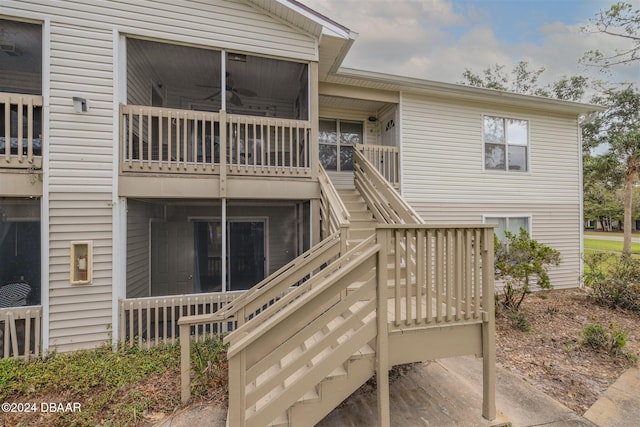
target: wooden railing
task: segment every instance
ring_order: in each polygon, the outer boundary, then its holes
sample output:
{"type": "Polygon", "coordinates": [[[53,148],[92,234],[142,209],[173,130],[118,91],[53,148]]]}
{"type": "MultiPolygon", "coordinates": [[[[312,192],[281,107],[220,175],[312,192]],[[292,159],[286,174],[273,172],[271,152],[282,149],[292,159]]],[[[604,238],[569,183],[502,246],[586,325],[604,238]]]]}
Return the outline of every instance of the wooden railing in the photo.
{"type": "Polygon", "coordinates": [[[311,143],[310,138],[311,126],[310,121],[280,119],[226,114],[225,112],[205,112],[145,106],[121,105],[120,137],[122,150],[122,172],[186,173],[197,174],[264,175],[310,176],[311,171],[311,143]]]}
{"type": "Polygon", "coordinates": [[[394,188],[398,189],[400,185],[399,180],[400,161],[399,156],[399,151],[398,147],[389,146],[371,145],[355,144],[355,150],[361,153],[394,188]]]}
{"type": "Polygon", "coordinates": [[[31,306],[27,307],[0,308],[0,356],[4,358],[10,358],[8,357],[27,359],[41,355],[41,340],[42,306],[31,306]]]}
{"type": "Polygon", "coordinates": [[[364,199],[374,216],[380,223],[393,224],[422,224],[425,222],[421,217],[398,193],[391,184],[358,150],[354,150],[354,175],[355,185],[364,199]]]}
{"type": "Polygon", "coordinates": [[[341,242],[341,253],[346,252],[348,237],[348,231],[350,223],[350,216],[344,204],[323,167],[319,165],[320,201],[320,227],[321,237],[323,238],[340,230],[341,242]]]}
{"type": "MultiPolygon", "coordinates": [[[[264,312],[295,289],[293,286],[305,283],[322,268],[332,265],[342,255],[340,251],[342,246],[339,232],[337,232],[278,270],[215,313],[180,317],[178,323],[181,329],[180,335],[192,335],[192,330],[204,324],[215,323],[229,323],[236,328],[241,327],[252,319],[262,318],[264,312]]],[[[181,391],[183,403],[190,399],[190,357],[182,357],[181,391]]],[[[180,340],[182,356],[190,354],[190,340],[180,340]]],[[[342,263],[336,263],[335,268],[339,267],[342,263]]]]}
{"type": "MultiPolygon", "coordinates": [[[[355,248],[267,308],[259,318],[247,322],[225,337],[225,342],[229,344],[229,409],[230,425],[250,426],[268,422],[283,412],[308,390],[312,389],[334,369],[365,343],[372,341],[381,330],[387,333],[408,329],[414,331],[448,325],[491,322],[493,309],[493,226],[432,226],[412,225],[380,225],[375,235],[362,242],[355,248]],[[327,327],[338,323],[340,328],[327,327]],[[409,255],[404,248],[412,248],[409,255]]],[[[382,363],[378,369],[389,369],[382,363]]]]}
{"type": "Polygon", "coordinates": [[[380,246],[373,244],[373,236],[343,257],[350,260],[339,267],[333,264],[288,294],[268,309],[269,315],[247,323],[224,339],[230,344],[227,355],[229,366],[229,426],[250,426],[267,425],[306,392],[312,389],[360,348],[376,337],[376,320],[375,277],[367,273],[376,268],[376,257],[380,246]],[[355,282],[361,282],[359,287],[347,293],[347,288],[355,282]],[[256,405],[265,399],[269,399],[269,404],[256,405]],[[287,364],[282,366],[280,361],[287,356],[287,364]],[[328,326],[336,323],[341,324],[333,329],[328,326]],[[255,407],[251,414],[247,414],[247,409],[255,407]],[[348,340],[340,339],[350,332],[348,340]],[[322,337],[311,338],[322,331],[322,337]]]}
{"type": "Polygon", "coordinates": [[[389,297],[394,300],[395,307],[393,311],[395,317],[388,320],[396,327],[407,327],[475,320],[487,320],[481,316],[493,307],[494,284],[493,263],[493,249],[494,241],[492,225],[417,225],[413,226],[401,225],[380,225],[378,229],[378,242],[382,242],[393,258],[391,277],[393,285],[389,297]],[[416,301],[426,301],[422,305],[416,301]]]}
{"type": "MultiPolygon", "coordinates": [[[[179,336],[178,319],[182,316],[189,316],[213,313],[221,309],[239,296],[244,292],[228,292],[224,293],[217,293],[182,295],[125,299],[121,299],[119,303],[119,338],[121,345],[132,347],[136,345],[141,348],[149,348],[162,344],[175,344],[179,336]]],[[[219,336],[227,332],[229,325],[225,322],[213,320],[199,324],[188,332],[197,340],[203,339],[207,336],[219,336]]]]}
{"type": "Polygon", "coordinates": [[[42,150],[43,146],[42,127],[42,117],[43,97],[38,95],[13,94],[0,92],[0,167],[7,168],[42,168],[42,150]]]}

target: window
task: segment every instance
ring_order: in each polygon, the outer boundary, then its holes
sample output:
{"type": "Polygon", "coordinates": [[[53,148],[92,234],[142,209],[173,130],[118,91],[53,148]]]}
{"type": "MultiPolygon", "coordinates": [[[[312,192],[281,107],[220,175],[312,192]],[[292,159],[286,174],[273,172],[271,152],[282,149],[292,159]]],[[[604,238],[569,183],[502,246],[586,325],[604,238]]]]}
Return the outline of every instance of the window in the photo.
{"type": "Polygon", "coordinates": [[[362,143],[363,135],[363,126],[362,122],[335,120],[321,119],[319,125],[319,156],[321,164],[326,170],[341,171],[349,171],[353,170],[353,145],[362,143]]]}
{"type": "Polygon", "coordinates": [[[484,164],[485,170],[500,171],[511,171],[524,172],[528,171],[528,121],[517,119],[504,118],[489,116],[484,116],[483,121],[484,155],[484,164]]]}
{"type": "Polygon", "coordinates": [[[530,234],[530,216],[485,216],[484,221],[487,224],[495,224],[498,226],[493,230],[498,238],[503,241],[505,240],[505,231],[508,231],[514,234],[518,234],[521,228],[524,228],[530,234]]]}

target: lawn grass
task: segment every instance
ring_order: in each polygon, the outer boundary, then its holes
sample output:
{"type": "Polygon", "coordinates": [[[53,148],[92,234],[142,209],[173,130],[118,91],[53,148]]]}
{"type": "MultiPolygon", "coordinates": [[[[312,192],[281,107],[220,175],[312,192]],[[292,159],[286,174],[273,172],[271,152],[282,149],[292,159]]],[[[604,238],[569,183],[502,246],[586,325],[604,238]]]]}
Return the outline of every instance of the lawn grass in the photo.
{"type": "MultiPolygon", "coordinates": [[[[0,426],[13,425],[17,422],[27,425],[68,426],[105,426],[138,425],[150,413],[170,413],[181,406],[178,380],[180,373],[180,345],[169,345],[145,350],[129,348],[113,352],[110,346],[62,354],[54,353],[43,359],[25,361],[14,359],[0,359],[0,402],[36,402],[39,409],[41,402],[78,403],[82,406],[80,412],[49,413],[40,418],[25,418],[31,416],[44,414],[23,414],[0,413],[0,426]]],[[[197,397],[208,393],[212,382],[226,386],[226,349],[221,340],[216,338],[192,344],[192,365],[194,370],[192,393],[197,397]]],[[[226,397],[226,387],[218,387],[224,390],[226,397]]]]}
{"type": "MultiPolygon", "coordinates": [[[[587,250],[598,251],[622,252],[623,245],[622,241],[607,240],[593,239],[587,237],[584,239],[584,243],[585,253],[587,250]]],[[[640,243],[632,242],[632,254],[640,254],[640,243]]]]}

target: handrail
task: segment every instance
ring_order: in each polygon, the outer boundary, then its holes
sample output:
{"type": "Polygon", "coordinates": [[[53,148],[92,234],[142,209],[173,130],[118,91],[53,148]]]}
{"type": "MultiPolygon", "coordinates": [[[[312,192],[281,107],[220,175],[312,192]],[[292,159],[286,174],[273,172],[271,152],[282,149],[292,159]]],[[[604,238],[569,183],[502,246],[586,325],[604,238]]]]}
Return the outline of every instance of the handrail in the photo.
{"type": "Polygon", "coordinates": [[[239,338],[230,344],[227,354],[229,365],[229,425],[256,426],[268,423],[289,407],[307,390],[320,382],[335,369],[338,363],[344,363],[356,351],[376,337],[375,304],[376,282],[373,276],[366,273],[374,270],[378,262],[380,247],[370,239],[366,249],[361,249],[352,257],[345,255],[347,263],[330,274],[322,277],[315,276],[310,280],[317,282],[294,298],[285,306],[278,309],[269,319],[260,321],[255,329],[249,333],[239,332],[239,338]],[[347,292],[347,288],[356,280],[363,280],[362,285],[352,292],[347,292]],[[257,405],[268,395],[270,405],[257,405]],[[281,359],[288,354],[286,365],[281,363],[281,359]],[[301,370],[305,370],[304,375],[293,375],[301,370]],[[255,408],[251,414],[246,413],[249,407],[255,408]],[[347,334],[349,339],[339,339],[347,334]],[[322,330],[322,337],[315,336],[322,330]]]}
{"type": "Polygon", "coordinates": [[[358,150],[354,150],[354,170],[356,186],[367,203],[371,211],[379,222],[390,224],[396,223],[413,224],[424,224],[424,220],[397,192],[393,187],[380,173],[358,150]]]}
{"type": "Polygon", "coordinates": [[[348,238],[348,233],[350,222],[350,215],[347,209],[330,179],[324,168],[320,164],[319,169],[320,196],[321,222],[321,231],[325,234],[334,233],[341,230],[341,251],[343,254],[346,250],[348,238]]]}
{"type": "Polygon", "coordinates": [[[394,146],[355,144],[354,149],[362,153],[367,160],[378,170],[385,179],[391,183],[394,188],[399,188],[399,172],[400,166],[399,151],[398,147],[394,146]]]}
{"type": "Polygon", "coordinates": [[[375,242],[375,235],[368,238],[359,243],[359,244],[315,275],[309,280],[301,284],[289,293],[264,310],[262,320],[258,325],[247,323],[237,328],[223,339],[225,343],[232,343],[238,336],[242,337],[252,332],[269,321],[267,320],[299,300],[301,296],[316,288],[317,285],[338,271],[342,270],[346,264],[351,262],[353,257],[359,257],[361,252],[365,251],[369,247],[375,242]]]}
{"type": "Polygon", "coordinates": [[[178,325],[191,325],[226,320],[236,319],[240,327],[249,317],[255,315],[255,311],[284,294],[296,283],[323,264],[328,263],[334,258],[340,256],[339,249],[339,233],[335,233],[330,236],[301,255],[288,263],[267,277],[247,291],[214,313],[181,317],[178,321],[178,325]]]}

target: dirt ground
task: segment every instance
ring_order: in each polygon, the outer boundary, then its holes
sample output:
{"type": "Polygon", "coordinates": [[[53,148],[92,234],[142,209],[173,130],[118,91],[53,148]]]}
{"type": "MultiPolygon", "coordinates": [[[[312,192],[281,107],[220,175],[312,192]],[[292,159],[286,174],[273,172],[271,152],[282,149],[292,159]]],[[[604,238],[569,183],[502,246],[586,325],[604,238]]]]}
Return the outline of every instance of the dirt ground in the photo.
{"type": "Polygon", "coordinates": [[[582,415],[597,399],[627,368],[635,363],[623,355],[614,356],[582,344],[584,325],[597,322],[607,328],[612,324],[626,333],[628,338],[627,351],[638,356],[640,352],[640,314],[602,307],[590,301],[584,289],[548,291],[529,295],[520,308],[527,314],[532,329],[527,333],[514,328],[508,315],[501,310],[496,317],[497,343],[497,359],[499,364],[517,374],[524,377],[532,384],[577,413],[582,415]]]}

